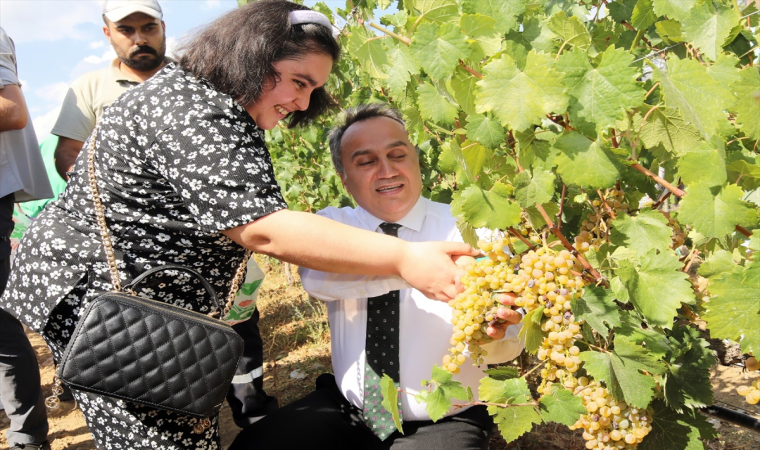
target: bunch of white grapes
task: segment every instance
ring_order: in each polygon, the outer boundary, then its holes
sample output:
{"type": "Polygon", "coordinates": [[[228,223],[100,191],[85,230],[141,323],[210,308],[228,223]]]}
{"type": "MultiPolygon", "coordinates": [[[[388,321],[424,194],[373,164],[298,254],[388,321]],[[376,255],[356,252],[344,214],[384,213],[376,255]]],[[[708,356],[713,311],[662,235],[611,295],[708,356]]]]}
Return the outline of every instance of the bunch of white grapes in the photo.
{"type": "Polygon", "coordinates": [[[584,429],[583,437],[586,441],[586,448],[602,450],[633,449],[647,436],[652,429],[652,411],[648,409],[639,409],[628,405],[622,401],[618,401],[599,383],[595,381],[589,381],[585,376],[578,379],[579,387],[575,390],[582,399],[587,412],[573,425],[569,427],[571,430],[584,429]]]}
{"type": "Polygon", "coordinates": [[[581,253],[585,253],[592,247],[598,249],[601,245],[609,240],[610,226],[614,216],[628,213],[629,206],[625,201],[625,195],[623,191],[618,189],[606,189],[602,199],[595,199],[591,203],[595,211],[588,214],[581,224],[581,229],[579,234],[575,238],[574,248],[581,253]]]}
{"type": "Polygon", "coordinates": [[[490,324],[497,320],[496,313],[500,303],[493,299],[493,292],[503,291],[509,277],[514,277],[513,265],[520,260],[513,256],[510,246],[516,239],[503,237],[491,242],[480,241],[478,247],[489,257],[475,261],[461,281],[465,289],[448,303],[452,308],[452,318],[453,332],[450,341],[452,346],[443,359],[443,367],[448,371],[455,374],[459,372],[459,367],[466,361],[468,353],[475,365],[481,365],[487,353],[480,345],[491,341],[486,332],[490,324]]]}
{"type": "MultiPolygon", "coordinates": [[[[744,397],[749,404],[754,405],[758,404],[760,401],[760,378],[753,380],[750,386],[740,386],[737,390],[738,394],[744,397]]],[[[750,356],[745,362],[745,368],[749,371],[755,371],[760,370],[760,364],[754,356],[750,356]]]]}

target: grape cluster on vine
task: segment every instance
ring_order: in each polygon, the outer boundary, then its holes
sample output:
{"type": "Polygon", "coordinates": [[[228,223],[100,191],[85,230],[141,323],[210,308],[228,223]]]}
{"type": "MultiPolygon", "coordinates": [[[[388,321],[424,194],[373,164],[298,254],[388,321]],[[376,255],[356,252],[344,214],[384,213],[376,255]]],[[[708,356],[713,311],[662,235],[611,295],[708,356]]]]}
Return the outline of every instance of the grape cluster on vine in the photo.
{"type": "Polygon", "coordinates": [[[492,294],[503,289],[510,276],[514,276],[512,266],[519,261],[513,254],[509,247],[515,238],[500,238],[494,242],[479,242],[479,248],[489,256],[479,260],[469,267],[467,274],[461,280],[465,289],[448,303],[452,308],[453,333],[450,342],[452,346],[449,352],[443,359],[443,367],[451,373],[459,373],[459,367],[466,361],[467,353],[476,365],[482,364],[487,353],[480,345],[492,341],[486,334],[489,324],[495,320],[499,303],[493,299],[492,294]]]}
{"type": "Polygon", "coordinates": [[[628,213],[629,206],[625,201],[625,195],[623,191],[619,189],[607,189],[600,199],[595,199],[591,203],[595,211],[590,212],[581,223],[581,231],[575,238],[574,248],[581,253],[585,253],[592,247],[598,250],[601,245],[609,240],[610,230],[610,225],[618,213],[628,213]]]}
{"type": "Polygon", "coordinates": [[[586,441],[586,448],[602,450],[633,449],[647,436],[652,429],[652,411],[648,409],[638,409],[614,398],[609,391],[596,381],[590,381],[585,376],[578,379],[579,387],[575,390],[582,399],[587,412],[574,425],[570,426],[570,430],[584,429],[583,437],[586,441]]]}
{"type": "MultiPolygon", "coordinates": [[[[738,394],[744,397],[747,402],[752,405],[756,405],[760,400],[760,378],[753,381],[749,386],[740,386],[737,390],[738,394]]],[[[745,360],[745,368],[749,371],[756,371],[760,370],[760,362],[753,356],[751,356],[745,360]]]]}

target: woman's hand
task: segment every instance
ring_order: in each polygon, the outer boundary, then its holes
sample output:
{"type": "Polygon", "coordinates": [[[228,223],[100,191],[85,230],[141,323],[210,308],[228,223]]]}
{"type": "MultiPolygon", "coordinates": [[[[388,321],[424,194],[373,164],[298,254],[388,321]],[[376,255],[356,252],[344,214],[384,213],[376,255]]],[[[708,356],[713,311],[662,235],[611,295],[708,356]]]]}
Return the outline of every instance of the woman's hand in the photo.
{"type": "Polygon", "coordinates": [[[486,334],[494,340],[500,340],[504,338],[506,330],[509,326],[517,324],[522,320],[522,315],[517,311],[512,309],[515,305],[514,301],[517,296],[513,293],[500,293],[493,296],[497,301],[503,305],[498,308],[496,315],[496,318],[488,328],[486,334]]]}
{"type": "Polygon", "coordinates": [[[452,300],[463,289],[460,279],[466,272],[458,266],[452,260],[459,259],[465,256],[472,257],[480,253],[467,244],[455,242],[409,242],[403,259],[399,267],[399,275],[403,278],[412,286],[429,298],[444,301],[452,300]]]}

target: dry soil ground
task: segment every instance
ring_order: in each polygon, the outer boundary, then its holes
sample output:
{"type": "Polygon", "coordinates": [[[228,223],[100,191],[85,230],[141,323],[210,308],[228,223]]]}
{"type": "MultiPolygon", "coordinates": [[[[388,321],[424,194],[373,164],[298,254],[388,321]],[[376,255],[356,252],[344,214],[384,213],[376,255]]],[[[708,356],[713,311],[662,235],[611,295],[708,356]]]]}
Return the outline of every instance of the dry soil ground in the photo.
{"type": "MultiPolygon", "coordinates": [[[[265,387],[269,393],[278,397],[281,405],[290,403],[311,390],[317,375],[331,370],[329,351],[329,334],[325,310],[321,303],[311,300],[301,288],[294,267],[284,272],[282,264],[262,258],[258,261],[267,274],[258,303],[262,317],[260,324],[265,341],[265,387]]],[[[513,449],[532,450],[579,450],[585,448],[583,440],[577,432],[571,432],[564,426],[549,424],[537,428],[508,445],[499,436],[491,440],[491,450],[513,449]]],[[[81,414],[71,401],[67,411],[50,416],[50,439],[52,450],[89,450],[96,449],[81,414]]],[[[713,377],[717,404],[738,406],[760,418],[760,405],[749,406],[736,393],[736,387],[747,382],[740,368],[735,366],[718,366],[713,377]]],[[[708,443],[709,450],[760,450],[760,434],[734,425],[716,420],[721,437],[708,443]]],[[[37,353],[41,371],[44,395],[49,395],[54,369],[49,351],[41,338],[30,331],[28,335],[37,353]]],[[[222,446],[225,450],[240,430],[232,421],[229,407],[225,404],[221,412],[222,446]]],[[[8,418],[0,411],[0,449],[7,448],[4,431],[8,428],[8,418]]]]}

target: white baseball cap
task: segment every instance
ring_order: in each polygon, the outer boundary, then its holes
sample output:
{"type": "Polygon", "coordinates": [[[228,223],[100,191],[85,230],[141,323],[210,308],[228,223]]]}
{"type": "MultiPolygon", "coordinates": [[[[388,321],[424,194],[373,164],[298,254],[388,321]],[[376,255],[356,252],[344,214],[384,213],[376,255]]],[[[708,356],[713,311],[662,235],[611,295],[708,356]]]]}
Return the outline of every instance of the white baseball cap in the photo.
{"type": "Polygon", "coordinates": [[[103,9],[103,13],[107,19],[113,22],[117,22],[134,13],[140,12],[160,20],[162,19],[162,10],[157,0],[107,0],[104,4],[103,9]]]}

